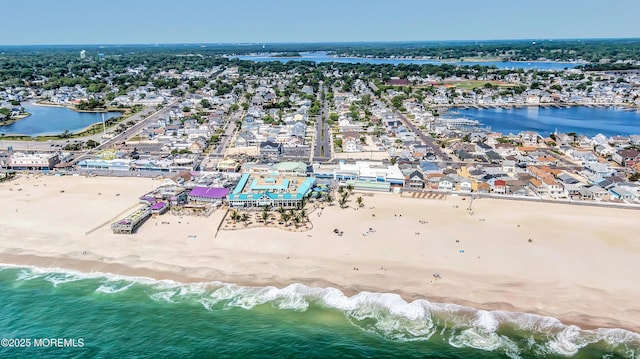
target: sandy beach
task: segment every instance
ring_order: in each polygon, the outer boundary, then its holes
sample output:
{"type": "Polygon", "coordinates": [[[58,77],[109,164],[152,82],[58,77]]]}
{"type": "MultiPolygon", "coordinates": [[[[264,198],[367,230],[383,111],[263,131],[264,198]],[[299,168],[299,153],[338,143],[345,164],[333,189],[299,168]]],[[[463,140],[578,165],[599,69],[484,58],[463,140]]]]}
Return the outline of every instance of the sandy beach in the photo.
{"type": "Polygon", "coordinates": [[[443,199],[405,198],[389,193],[355,193],[347,209],[336,205],[309,211],[313,227],[310,231],[297,232],[271,228],[256,228],[215,232],[227,209],[216,210],[209,218],[168,214],[150,219],[133,235],[113,235],[109,224],[138,208],[138,197],[159,185],[161,181],[151,179],[66,176],[23,176],[0,185],[0,214],[3,224],[0,228],[0,262],[113,273],[185,281],[218,281],[260,286],[267,285],[283,286],[297,282],[313,286],[339,288],[348,294],[367,291],[400,293],[407,300],[422,298],[437,302],[462,304],[484,309],[500,309],[553,316],[568,324],[577,324],[583,328],[614,327],[640,332],[640,291],[636,276],[640,273],[638,227],[640,211],[477,198],[469,211],[469,200],[453,196],[443,199]],[[356,210],[355,196],[363,196],[364,206],[356,210]],[[335,227],[344,232],[341,237],[334,233],[335,227]]]}

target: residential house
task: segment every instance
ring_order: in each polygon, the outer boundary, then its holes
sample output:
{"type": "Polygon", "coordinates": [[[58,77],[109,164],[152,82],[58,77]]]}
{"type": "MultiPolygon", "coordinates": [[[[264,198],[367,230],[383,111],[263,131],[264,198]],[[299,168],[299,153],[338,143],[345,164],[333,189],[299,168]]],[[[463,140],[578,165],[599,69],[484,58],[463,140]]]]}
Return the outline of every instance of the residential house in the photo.
{"type": "Polygon", "coordinates": [[[546,192],[550,195],[554,197],[562,196],[563,192],[563,186],[559,183],[553,178],[553,177],[550,176],[546,177],[542,180],[543,184],[546,188],[546,192]]]}
{"type": "Polygon", "coordinates": [[[615,146],[618,145],[623,145],[621,146],[628,145],[630,141],[630,138],[626,136],[613,136],[609,138],[609,143],[615,146]]]}
{"type": "Polygon", "coordinates": [[[444,177],[439,180],[438,185],[438,190],[443,191],[449,191],[447,192],[453,191],[454,187],[454,181],[451,177],[447,176],[444,177]]]}
{"type": "Polygon", "coordinates": [[[561,133],[555,135],[557,143],[557,145],[569,145],[574,141],[574,137],[563,133],[561,133]]]}
{"type": "Polygon", "coordinates": [[[407,174],[407,179],[405,182],[406,187],[413,189],[420,189],[418,190],[424,189],[425,186],[425,182],[423,174],[418,170],[415,170],[408,175],[407,174]]]}
{"type": "Polygon", "coordinates": [[[343,152],[359,152],[361,151],[360,147],[356,141],[354,139],[350,138],[344,142],[343,145],[343,152]]]}
{"type": "Polygon", "coordinates": [[[584,166],[584,171],[590,174],[596,174],[602,177],[608,177],[614,175],[616,172],[616,170],[611,168],[609,164],[605,162],[606,163],[598,162],[587,162],[584,166]]]}
{"type": "Polygon", "coordinates": [[[620,165],[627,167],[633,167],[636,163],[640,162],[640,151],[633,149],[622,149],[624,150],[619,150],[612,155],[613,160],[620,165]]]}
{"type": "Polygon", "coordinates": [[[579,183],[564,183],[564,195],[569,198],[592,199],[592,194],[588,191],[579,183]]]}
{"type": "Polygon", "coordinates": [[[588,137],[584,135],[578,135],[576,139],[578,146],[582,148],[591,148],[593,147],[592,140],[588,137]]]}
{"type": "Polygon", "coordinates": [[[502,163],[502,171],[506,173],[514,173],[516,169],[516,162],[513,160],[504,160],[502,163]]]}
{"type": "Polygon", "coordinates": [[[479,193],[489,193],[491,188],[491,187],[488,183],[484,182],[474,182],[476,183],[476,187],[474,190],[479,193]]]}
{"type": "Polygon", "coordinates": [[[605,189],[599,186],[595,186],[585,187],[585,188],[590,194],[591,197],[596,200],[603,200],[607,201],[611,199],[611,194],[605,189]]]}
{"type": "Polygon", "coordinates": [[[611,197],[616,199],[625,201],[626,200],[631,200],[635,198],[635,194],[622,186],[614,185],[608,189],[611,195],[611,197]]]}
{"type": "Polygon", "coordinates": [[[509,190],[510,191],[512,195],[524,197],[529,196],[530,193],[528,189],[524,186],[511,186],[509,190]]]}
{"type": "Polygon", "coordinates": [[[468,193],[472,191],[472,181],[466,178],[462,178],[459,182],[459,191],[468,193]]]}
{"type": "Polygon", "coordinates": [[[270,141],[266,141],[259,144],[259,152],[261,156],[266,157],[272,158],[276,158],[282,155],[283,151],[283,147],[281,143],[278,143],[270,141]]]}
{"type": "Polygon", "coordinates": [[[521,141],[523,146],[527,147],[530,146],[534,147],[537,146],[538,138],[539,136],[537,132],[529,131],[524,131],[519,133],[519,137],[521,141]]]}
{"type": "Polygon", "coordinates": [[[476,153],[480,154],[484,154],[489,151],[492,151],[493,149],[492,147],[487,144],[483,142],[476,142],[475,145],[475,149],[476,153]]]}
{"type": "Polygon", "coordinates": [[[257,144],[255,134],[249,131],[242,131],[237,134],[234,144],[235,147],[249,147],[254,146],[257,144]]]}
{"type": "Polygon", "coordinates": [[[546,155],[544,156],[539,156],[535,159],[537,159],[537,164],[544,165],[553,166],[557,165],[558,161],[555,157],[546,155]]]}
{"type": "Polygon", "coordinates": [[[615,149],[611,147],[607,144],[603,144],[601,145],[597,145],[594,150],[599,156],[601,156],[605,157],[613,155],[615,153],[615,149]]]}
{"type": "Polygon", "coordinates": [[[495,180],[493,183],[493,192],[496,193],[501,194],[505,194],[506,192],[506,181],[502,180],[495,180]]]}
{"type": "Polygon", "coordinates": [[[442,173],[442,169],[438,166],[436,162],[426,161],[421,161],[418,166],[420,171],[424,174],[426,175],[431,174],[438,174],[442,173]]]}
{"type": "Polygon", "coordinates": [[[538,194],[542,194],[546,192],[546,188],[543,184],[541,180],[535,178],[531,178],[529,181],[529,187],[533,192],[538,194]]]}

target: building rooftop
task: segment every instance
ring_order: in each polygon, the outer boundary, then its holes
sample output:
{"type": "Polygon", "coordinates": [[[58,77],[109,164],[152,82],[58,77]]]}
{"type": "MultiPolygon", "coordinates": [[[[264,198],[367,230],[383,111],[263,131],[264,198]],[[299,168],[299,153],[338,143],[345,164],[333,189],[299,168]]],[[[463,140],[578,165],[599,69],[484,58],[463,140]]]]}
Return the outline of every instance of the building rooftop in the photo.
{"type": "Polygon", "coordinates": [[[220,198],[226,197],[229,192],[228,188],[201,187],[200,187],[195,187],[190,191],[189,196],[194,197],[220,198]]]}

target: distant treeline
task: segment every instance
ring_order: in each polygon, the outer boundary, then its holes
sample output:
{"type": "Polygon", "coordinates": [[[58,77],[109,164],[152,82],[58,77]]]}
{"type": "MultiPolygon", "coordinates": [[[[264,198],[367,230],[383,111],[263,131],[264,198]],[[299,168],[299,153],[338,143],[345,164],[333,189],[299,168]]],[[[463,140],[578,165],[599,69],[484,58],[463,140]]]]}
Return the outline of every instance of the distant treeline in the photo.
{"type": "Polygon", "coordinates": [[[459,59],[473,57],[495,58],[504,61],[535,61],[539,60],[599,62],[600,60],[607,59],[611,62],[632,60],[633,61],[640,61],[640,39],[614,39],[608,40],[595,39],[591,40],[561,40],[529,41],[492,41],[464,42],[420,43],[410,43],[362,44],[336,49],[336,54],[346,56],[359,56],[388,57],[392,56],[425,57],[436,59],[459,59]]]}
{"type": "Polygon", "coordinates": [[[427,57],[437,59],[456,59],[474,57],[497,58],[506,61],[533,61],[538,60],[571,61],[579,60],[592,63],[607,59],[611,62],[633,60],[640,61],[640,39],[565,39],[563,40],[508,40],[474,41],[388,42],[334,43],[220,44],[176,44],[154,45],[110,45],[106,46],[90,45],[28,46],[8,46],[0,47],[0,54],[5,53],[41,54],[54,52],[58,53],[67,51],[78,54],[82,50],[86,50],[86,57],[95,57],[99,54],[110,56],[140,52],[145,53],[222,55],[244,55],[254,53],[272,53],[277,56],[299,56],[299,52],[324,51],[341,56],[404,57],[427,57]]]}
{"type": "Polygon", "coordinates": [[[585,71],[620,71],[635,70],[639,70],[640,66],[628,63],[599,63],[595,64],[589,64],[577,66],[585,71]]]}
{"type": "MultiPolygon", "coordinates": [[[[333,80],[323,74],[336,70],[353,74],[345,82],[359,78],[386,81],[391,77],[403,78],[432,75],[443,78],[451,76],[481,76],[489,71],[498,79],[523,70],[502,70],[477,65],[473,66],[400,64],[352,64],[331,62],[317,63],[311,61],[263,62],[244,61],[223,55],[259,52],[269,52],[291,56],[303,51],[329,51],[341,55],[376,56],[425,56],[438,53],[440,58],[456,58],[468,56],[488,56],[499,53],[510,60],[533,60],[542,58],[556,60],[569,60],[559,54],[572,54],[571,58],[595,61],[584,66],[584,70],[627,70],[637,68],[633,65],[616,61],[638,60],[640,56],[640,40],[565,40],[561,41],[546,41],[534,44],[528,41],[417,43],[352,43],[328,44],[226,45],[112,45],[103,47],[95,45],[75,46],[0,46],[0,92],[6,87],[27,85],[40,90],[56,89],[65,86],[81,85],[90,93],[105,93],[107,102],[148,83],[160,89],[171,89],[179,95],[181,91],[175,88],[184,81],[175,78],[155,76],[160,72],[171,70],[181,73],[185,70],[206,71],[222,71],[225,67],[237,66],[241,75],[256,75],[295,70],[299,73],[305,73],[310,85],[317,89],[319,81],[329,82],[333,80]],[[80,50],[85,50],[85,59],[80,58],[80,50]],[[554,58],[547,54],[558,54],[554,58]]],[[[189,93],[206,86],[221,94],[232,92],[234,85],[210,78],[186,79],[189,93]]]]}

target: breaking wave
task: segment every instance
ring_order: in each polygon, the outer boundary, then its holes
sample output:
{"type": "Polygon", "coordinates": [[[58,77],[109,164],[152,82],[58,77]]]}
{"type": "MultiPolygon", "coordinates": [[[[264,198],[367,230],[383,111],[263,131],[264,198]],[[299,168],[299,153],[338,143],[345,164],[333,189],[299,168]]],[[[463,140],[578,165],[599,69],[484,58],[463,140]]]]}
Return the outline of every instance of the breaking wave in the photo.
{"type": "Polygon", "coordinates": [[[349,297],[336,288],[316,288],[297,283],[281,288],[271,286],[261,287],[252,287],[214,281],[205,283],[181,283],[169,280],[158,280],[142,277],[132,277],[103,273],[84,273],[56,268],[45,268],[2,265],[1,270],[9,268],[17,269],[16,282],[43,280],[57,287],[80,281],[91,281],[95,286],[95,295],[120,295],[134,288],[141,288],[151,300],[168,303],[191,303],[199,305],[210,311],[240,308],[248,310],[265,305],[282,310],[305,312],[312,307],[324,309],[341,311],[349,322],[362,330],[389,340],[410,342],[415,341],[441,340],[456,348],[473,348],[486,351],[502,353],[511,358],[529,357],[532,353],[538,356],[574,356],[587,346],[594,345],[617,356],[632,358],[640,357],[640,334],[622,329],[604,329],[586,330],[574,325],[566,325],[556,318],[524,313],[482,310],[458,305],[417,300],[408,302],[397,294],[362,292],[349,297]]]}

